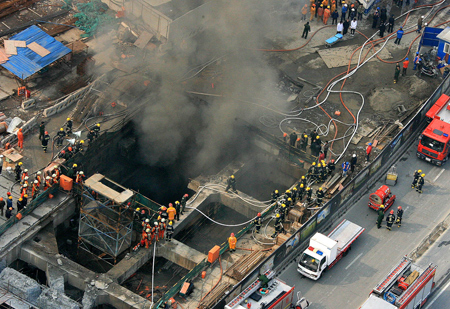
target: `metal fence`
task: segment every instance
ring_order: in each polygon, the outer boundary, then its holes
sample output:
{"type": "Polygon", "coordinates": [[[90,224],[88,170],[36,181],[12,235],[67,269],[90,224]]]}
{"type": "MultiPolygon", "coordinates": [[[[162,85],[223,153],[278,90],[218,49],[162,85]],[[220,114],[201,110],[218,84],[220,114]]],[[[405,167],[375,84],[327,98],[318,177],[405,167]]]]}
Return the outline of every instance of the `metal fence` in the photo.
{"type": "Polygon", "coordinates": [[[330,200],[284,243],[278,248],[255,269],[236,285],[235,285],[231,291],[214,306],[214,309],[222,308],[224,304],[232,300],[246,286],[259,275],[261,269],[271,268],[277,271],[282,269],[300,252],[305,249],[312,234],[316,232],[325,231],[352,206],[354,202],[360,198],[388,169],[395,161],[399,154],[400,154],[413,143],[426,125],[425,114],[441,95],[443,93],[448,94],[450,89],[450,79],[447,77],[427,100],[416,114],[390,142],[376,158],[366,167],[358,173],[358,175],[330,200]]]}
{"type": "MultiPolygon", "coordinates": [[[[47,190],[41,193],[33,200],[28,204],[26,208],[22,209],[20,212],[22,215],[24,217],[29,214],[35,209],[49,198],[49,194],[53,194],[58,190],[59,186],[59,185],[56,184],[47,190]]],[[[4,223],[0,226],[0,235],[1,235],[13,225],[18,222],[21,221],[14,215],[4,223]]]]}

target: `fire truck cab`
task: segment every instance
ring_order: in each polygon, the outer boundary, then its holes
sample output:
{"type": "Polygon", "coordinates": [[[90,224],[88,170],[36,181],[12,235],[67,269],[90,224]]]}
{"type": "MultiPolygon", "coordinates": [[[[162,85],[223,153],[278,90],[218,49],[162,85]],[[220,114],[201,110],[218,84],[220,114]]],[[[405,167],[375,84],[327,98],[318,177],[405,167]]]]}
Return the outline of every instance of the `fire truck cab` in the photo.
{"type": "Polygon", "coordinates": [[[441,96],[426,114],[426,115],[431,121],[423,132],[419,138],[419,143],[417,151],[417,157],[433,164],[440,166],[444,164],[448,159],[450,151],[450,97],[444,94],[441,95],[441,96]]]}

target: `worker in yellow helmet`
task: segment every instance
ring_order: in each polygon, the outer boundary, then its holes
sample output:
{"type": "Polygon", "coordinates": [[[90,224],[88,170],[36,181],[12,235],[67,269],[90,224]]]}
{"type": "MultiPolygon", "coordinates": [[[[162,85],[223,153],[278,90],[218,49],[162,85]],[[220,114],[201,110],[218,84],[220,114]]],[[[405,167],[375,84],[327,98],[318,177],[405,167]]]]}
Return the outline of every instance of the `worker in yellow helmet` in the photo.
{"type": "Polygon", "coordinates": [[[72,120],[69,116],[66,120],[66,135],[68,136],[72,134],[73,121],[72,120]]]}
{"type": "Polygon", "coordinates": [[[424,173],[422,174],[418,177],[416,182],[415,185],[416,191],[421,194],[422,192],[422,187],[424,183],[424,179],[425,175],[424,173]]]}
{"type": "Polygon", "coordinates": [[[415,188],[415,184],[418,178],[422,173],[422,170],[418,169],[420,170],[416,170],[414,173],[413,180],[411,187],[414,188],[415,188]]]}
{"type": "Polygon", "coordinates": [[[237,194],[236,185],[236,180],[234,175],[232,175],[228,178],[227,182],[227,186],[225,190],[225,192],[229,193],[228,192],[228,190],[231,188],[233,192],[237,194]]]}

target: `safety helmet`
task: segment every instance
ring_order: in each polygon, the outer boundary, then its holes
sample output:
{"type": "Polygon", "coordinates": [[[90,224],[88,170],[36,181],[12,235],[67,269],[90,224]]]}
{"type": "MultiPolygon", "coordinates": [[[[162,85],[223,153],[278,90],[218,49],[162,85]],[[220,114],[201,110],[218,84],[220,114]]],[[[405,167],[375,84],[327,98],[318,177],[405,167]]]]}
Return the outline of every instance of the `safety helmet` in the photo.
{"type": "Polygon", "coordinates": [[[172,226],[173,224],[172,220],[171,222],[170,220],[169,225],[172,226]]]}
{"type": "Polygon", "coordinates": [[[188,197],[188,194],[185,194],[184,197],[188,197]]]}
{"type": "Polygon", "coordinates": [[[48,131],[45,131],[45,135],[48,135],[48,131]]]}
{"type": "Polygon", "coordinates": [[[24,173],[28,173],[28,169],[24,169],[24,173]]]}
{"type": "Polygon", "coordinates": [[[0,197],[0,201],[3,201],[3,197],[0,197]]]}
{"type": "Polygon", "coordinates": [[[275,193],[278,194],[279,193],[278,190],[275,190],[275,193]]]}
{"type": "Polygon", "coordinates": [[[24,163],[21,162],[19,162],[18,165],[20,166],[24,163]]]}
{"type": "Polygon", "coordinates": [[[356,153],[355,155],[354,153],[352,157],[356,157],[356,153]]]}
{"type": "Polygon", "coordinates": [[[368,143],[369,146],[372,146],[372,143],[368,143]]]}
{"type": "Polygon", "coordinates": [[[404,60],[407,61],[409,59],[407,58],[404,60]]]}
{"type": "Polygon", "coordinates": [[[26,198],[28,198],[28,195],[26,194],[23,196],[26,198]]]}
{"type": "Polygon", "coordinates": [[[290,190],[286,190],[286,193],[290,193],[290,190]]]}
{"type": "MultiPolygon", "coordinates": [[[[158,216],[157,220],[161,220],[161,217],[162,216],[158,216]]],[[[165,218],[162,219],[163,221],[164,219],[165,218]]]]}
{"type": "Polygon", "coordinates": [[[26,183],[22,186],[25,188],[28,186],[26,183]]]}
{"type": "Polygon", "coordinates": [[[72,147],[68,147],[68,150],[71,151],[72,151],[72,147]]]}
{"type": "Polygon", "coordinates": [[[305,189],[308,191],[311,189],[308,187],[305,189]]]}
{"type": "Polygon", "coordinates": [[[422,16],[421,16],[422,19],[426,17],[422,16]]]}
{"type": "Polygon", "coordinates": [[[69,116],[66,120],[66,121],[70,121],[71,119],[69,116]]]}
{"type": "Polygon", "coordinates": [[[35,174],[40,175],[41,175],[41,171],[39,171],[35,174]]]}
{"type": "Polygon", "coordinates": [[[321,4],[320,7],[323,7],[323,4],[321,4]]]}
{"type": "Polygon", "coordinates": [[[309,137],[305,134],[304,137],[305,138],[309,137]]]}
{"type": "Polygon", "coordinates": [[[319,164],[316,166],[321,167],[322,166],[321,163],[317,163],[319,164]]]}
{"type": "Polygon", "coordinates": [[[7,195],[10,196],[12,194],[9,192],[7,192],[7,195]]]}
{"type": "Polygon", "coordinates": [[[154,225],[157,226],[158,224],[158,222],[154,222],[154,225]]]}
{"type": "Polygon", "coordinates": [[[136,211],[140,211],[140,208],[136,208],[136,211]]]}
{"type": "Polygon", "coordinates": [[[288,198],[288,201],[292,201],[292,198],[288,198]]]}
{"type": "Polygon", "coordinates": [[[19,198],[19,201],[23,201],[23,198],[19,198]]]}
{"type": "Polygon", "coordinates": [[[315,166],[316,164],[316,162],[313,162],[312,165],[315,166]]]}
{"type": "Polygon", "coordinates": [[[177,205],[181,203],[178,201],[175,202],[176,206],[177,205]]]}
{"type": "Polygon", "coordinates": [[[171,203],[169,203],[169,207],[173,207],[173,204],[171,203]]]}
{"type": "Polygon", "coordinates": [[[164,206],[162,206],[161,209],[162,211],[166,211],[168,209],[164,206]]]}
{"type": "Polygon", "coordinates": [[[145,231],[147,233],[151,232],[149,231],[151,230],[147,228],[145,231]]]}
{"type": "Polygon", "coordinates": [[[97,123],[96,126],[99,127],[100,127],[100,123],[97,123]]]}
{"type": "Polygon", "coordinates": [[[257,216],[260,217],[261,217],[261,213],[258,213],[257,216]]]}
{"type": "Polygon", "coordinates": [[[84,140],[80,140],[80,144],[83,144],[84,142],[84,140]]]}
{"type": "Polygon", "coordinates": [[[60,131],[64,131],[64,129],[62,128],[60,128],[60,131]]]}
{"type": "Polygon", "coordinates": [[[421,174],[421,177],[425,177],[425,174],[421,174]]]}
{"type": "Polygon", "coordinates": [[[284,204],[282,204],[281,207],[283,207],[283,208],[287,206],[284,204]]]}
{"type": "Polygon", "coordinates": [[[319,139],[321,137],[318,135],[317,134],[316,139],[319,139]]]}
{"type": "Polygon", "coordinates": [[[330,6],[327,6],[328,9],[330,9],[330,6]]]}
{"type": "Polygon", "coordinates": [[[300,187],[303,188],[305,186],[302,184],[300,184],[300,187]]]}
{"type": "Polygon", "coordinates": [[[149,219],[145,219],[146,224],[147,223],[151,221],[149,219]]]}
{"type": "Polygon", "coordinates": [[[164,223],[166,221],[163,217],[163,219],[161,219],[161,222],[164,223]]]}
{"type": "Polygon", "coordinates": [[[398,206],[398,209],[401,210],[403,208],[400,206],[398,206]]]}
{"type": "Polygon", "coordinates": [[[323,190],[321,186],[319,189],[319,191],[322,191],[323,190]]]}
{"type": "Polygon", "coordinates": [[[380,205],[379,208],[384,208],[385,206],[384,205],[380,205]]]}
{"type": "Polygon", "coordinates": [[[305,178],[304,174],[301,178],[301,179],[305,179],[305,178]]]}
{"type": "Polygon", "coordinates": [[[276,216],[276,218],[279,218],[280,216],[281,215],[277,213],[276,216]]]}
{"type": "Polygon", "coordinates": [[[8,199],[13,199],[13,197],[11,196],[9,196],[8,199]]]}
{"type": "Polygon", "coordinates": [[[234,179],[236,177],[233,175],[231,175],[231,178],[234,179]]]}
{"type": "Polygon", "coordinates": [[[46,180],[48,180],[52,178],[50,176],[46,176],[46,180]]]}
{"type": "Polygon", "coordinates": [[[24,180],[28,180],[29,178],[30,177],[26,176],[25,175],[24,180]]]}
{"type": "Polygon", "coordinates": [[[80,175],[84,175],[84,172],[82,171],[79,172],[80,175]]]}
{"type": "Polygon", "coordinates": [[[422,174],[422,170],[419,169],[417,172],[420,174],[421,172],[422,174]]]}
{"type": "Polygon", "coordinates": [[[73,164],[73,167],[77,167],[77,164],[73,164]]]}
{"type": "Polygon", "coordinates": [[[56,176],[56,174],[52,174],[52,178],[55,178],[56,176]]]}
{"type": "Polygon", "coordinates": [[[230,237],[234,237],[235,236],[233,232],[232,234],[231,232],[230,237]]]}
{"type": "Polygon", "coordinates": [[[283,137],[286,137],[287,135],[287,133],[283,133],[283,137]]]}
{"type": "Polygon", "coordinates": [[[331,163],[334,163],[336,161],[333,159],[332,158],[331,163]]]}
{"type": "Polygon", "coordinates": [[[39,182],[36,180],[35,179],[33,183],[37,184],[39,182]]]}
{"type": "Polygon", "coordinates": [[[391,209],[390,214],[394,214],[394,210],[392,210],[391,209]]]}
{"type": "Polygon", "coordinates": [[[296,191],[297,191],[297,187],[294,187],[293,190],[296,191]]]}

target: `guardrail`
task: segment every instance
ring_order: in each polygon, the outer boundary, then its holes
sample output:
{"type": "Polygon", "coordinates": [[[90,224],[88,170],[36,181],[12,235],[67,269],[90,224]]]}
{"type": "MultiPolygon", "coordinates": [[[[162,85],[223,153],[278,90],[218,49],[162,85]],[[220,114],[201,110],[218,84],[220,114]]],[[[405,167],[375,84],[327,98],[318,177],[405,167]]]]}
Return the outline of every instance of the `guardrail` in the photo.
{"type": "Polygon", "coordinates": [[[219,301],[213,308],[216,309],[223,308],[225,304],[232,300],[245,287],[259,276],[260,269],[264,269],[271,268],[277,271],[284,269],[291,260],[307,247],[309,239],[313,233],[325,231],[340,217],[381,177],[398,158],[416,139],[426,125],[426,113],[429,109],[443,93],[448,94],[450,89],[450,80],[448,75],[414,116],[373,161],[356,175],[345,187],[330,200],[284,243],[262,262],[219,301]]]}

